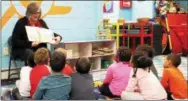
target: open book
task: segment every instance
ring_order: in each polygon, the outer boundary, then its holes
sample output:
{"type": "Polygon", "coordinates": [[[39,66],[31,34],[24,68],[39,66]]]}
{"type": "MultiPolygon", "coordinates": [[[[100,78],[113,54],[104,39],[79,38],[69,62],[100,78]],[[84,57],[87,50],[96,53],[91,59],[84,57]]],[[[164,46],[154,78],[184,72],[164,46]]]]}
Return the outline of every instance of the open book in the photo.
{"type": "Polygon", "coordinates": [[[37,27],[25,26],[27,34],[29,41],[34,41],[42,43],[48,43],[53,42],[54,32],[53,31],[48,29],[42,28],[37,27]]]}

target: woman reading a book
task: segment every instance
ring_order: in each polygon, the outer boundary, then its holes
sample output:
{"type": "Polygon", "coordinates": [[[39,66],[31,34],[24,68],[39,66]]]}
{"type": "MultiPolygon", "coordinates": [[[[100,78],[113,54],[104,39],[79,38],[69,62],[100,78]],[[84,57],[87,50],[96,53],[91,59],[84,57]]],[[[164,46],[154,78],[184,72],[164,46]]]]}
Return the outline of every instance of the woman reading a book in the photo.
{"type": "MultiPolygon", "coordinates": [[[[33,51],[35,52],[38,48],[45,47],[47,48],[47,43],[42,43],[35,41],[29,41],[26,30],[25,26],[31,26],[35,27],[44,28],[48,29],[48,27],[45,22],[44,20],[40,19],[41,14],[41,10],[39,5],[35,3],[31,3],[27,6],[26,15],[26,16],[18,20],[13,30],[12,37],[12,53],[14,58],[24,60],[27,56],[28,52],[33,51]]],[[[53,42],[49,42],[51,43],[49,44],[56,45],[62,40],[62,37],[59,35],[55,33],[54,34],[53,42]]],[[[25,61],[25,65],[27,64],[25,61]]]]}

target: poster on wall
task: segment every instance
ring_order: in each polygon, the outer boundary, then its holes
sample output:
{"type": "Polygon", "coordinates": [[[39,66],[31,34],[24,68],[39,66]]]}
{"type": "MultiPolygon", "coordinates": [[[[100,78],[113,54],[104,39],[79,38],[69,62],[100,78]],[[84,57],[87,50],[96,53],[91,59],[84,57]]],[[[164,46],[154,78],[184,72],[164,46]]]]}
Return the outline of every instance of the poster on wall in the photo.
{"type": "Polygon", "coordinates": [[[112,13],[113,11],[113,1],[103,1],[103,13],[112,13]]]}
{"type": "Polygon", "coordinates": [[[132,0],[121,0],[120,3],[120,8],[131,8],[132,4],[132,0]]]}

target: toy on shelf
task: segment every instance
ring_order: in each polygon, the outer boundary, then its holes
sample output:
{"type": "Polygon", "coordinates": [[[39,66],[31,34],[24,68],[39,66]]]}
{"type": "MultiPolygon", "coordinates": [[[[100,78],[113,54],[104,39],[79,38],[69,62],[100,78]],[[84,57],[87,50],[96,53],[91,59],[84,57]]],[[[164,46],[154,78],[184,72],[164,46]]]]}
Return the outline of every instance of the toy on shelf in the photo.
{"type": "Polygon", "coordinates": [[[100,49],[96,49],[92,51],[92,54],[93,56],[98,55],[104,55],[113,54],[113,50],[108,48],[98,48],[100,49]]]}
{"type": "Polygon", "coordinates": [[[109,30],[110,26],[108,25],[109,21],[109,19],[104,19],[99,23],[98,27],[97,38],[102,39],[110,39],[108,38],[109,30]]]}
{"type": "Polygon", "coordinates": [[[176,13],[177,11],[176,6],[175,8],[175,3],[174,2],[170,2],[169,13],[176,13]]]}
{"type": "Polygon", "coordinates": [[[112,39],[116,40],[116,48],[120,48],[118,47],[121,46],[120,39],[121,41],[120,36],[120,34],[123,33],[122,27],[123,29],[123,24],[125,23],[125,19],[121,18],[116,21],[118,22],[109,22],[109,19],[105,19],[102,21],[100,23],[98,27],[98,31],[97,36],[99,39],[112,39]]]}

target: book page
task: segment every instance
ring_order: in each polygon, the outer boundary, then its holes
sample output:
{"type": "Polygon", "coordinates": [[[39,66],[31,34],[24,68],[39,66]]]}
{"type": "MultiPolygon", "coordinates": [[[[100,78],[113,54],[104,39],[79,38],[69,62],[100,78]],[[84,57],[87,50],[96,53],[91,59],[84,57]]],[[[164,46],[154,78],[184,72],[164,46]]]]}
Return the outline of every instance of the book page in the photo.
{"type": "Polygon", "coordinates": [[[25,26],[28,38],[29,41],[35,41],[39,42],[39,35],[37,29],[37,27],[35,27],[25,26]]]}
{"type": "Polygon", "coordinates": [[[39,28],[37,29],[39,34],[39,38],[40,42],[46,43],[49,42],[49,43],[53,41],[54,34],[52,30],[47,29],[43,28],[39,28]]]}
{"type": "Polygon", "coordinates": [[[37,27],[25,26],[28,38],[29,41],[35,41],[41,43],[49,43],[47,42],[51,43],[55,40],[53,40],[54,35],[53,31],[48,29],[42,28],[37,27]]]}

